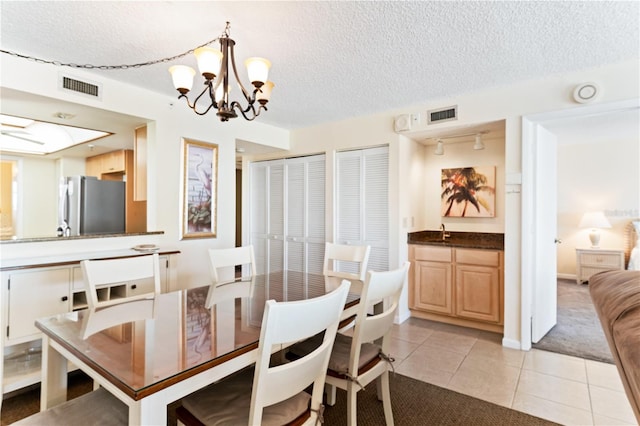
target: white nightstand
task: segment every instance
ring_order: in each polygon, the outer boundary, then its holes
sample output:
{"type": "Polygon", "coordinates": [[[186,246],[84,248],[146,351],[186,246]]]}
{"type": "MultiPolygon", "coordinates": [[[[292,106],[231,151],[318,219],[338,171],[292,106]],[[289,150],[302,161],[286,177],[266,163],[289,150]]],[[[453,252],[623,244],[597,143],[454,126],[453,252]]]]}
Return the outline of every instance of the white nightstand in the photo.
{"type": "Polygon", "coordinates": [[[577,270],[576,277],[577,285],[587,281],[591,276],[599,272],[610,270],[624,270],[624,251],[611,249],[589,249],[576,249],[576,254],[577,258],[576,263],[577,270]]]}

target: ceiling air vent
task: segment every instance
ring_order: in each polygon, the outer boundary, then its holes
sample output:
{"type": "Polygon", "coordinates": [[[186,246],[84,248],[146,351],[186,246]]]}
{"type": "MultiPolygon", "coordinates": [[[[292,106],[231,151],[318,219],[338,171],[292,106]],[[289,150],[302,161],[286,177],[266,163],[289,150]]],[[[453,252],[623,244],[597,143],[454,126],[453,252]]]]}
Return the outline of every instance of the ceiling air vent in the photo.
{"type": "Polygon", "coordinates": [[[61,75],[59,81],[59,87],[64,90],[71,91],[85,95],[90,97],[95,98],[101,99],[101,85],[79,80],[68,76],[61,75]]]}
{"type": "Polygon", "coordinates": [[[431,110],[427,111],[428,119],[428,124],[432,124],[446,121],[457,120],[457,106],[458,105],[454,106],[443,108],[435,110],[431,110]]]}

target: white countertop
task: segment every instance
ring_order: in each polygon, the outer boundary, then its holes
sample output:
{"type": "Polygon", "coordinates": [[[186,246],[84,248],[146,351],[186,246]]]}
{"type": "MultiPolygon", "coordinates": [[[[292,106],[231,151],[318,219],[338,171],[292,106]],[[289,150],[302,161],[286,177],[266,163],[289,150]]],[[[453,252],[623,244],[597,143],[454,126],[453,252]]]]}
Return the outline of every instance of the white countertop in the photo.
{"type": "MultiPolygon", "coordinates": [[[[132,248],[124,249],[67,253],[43,256],[27,257],[8,259],[2,259],[0,262],[0,270],[11,269],[15,269],[27,267],[32,267],[49,266],[58,264],[73,263],[88,259],[102,259],[133,256],[149,254],[151,252],[145,251],[139,251],[132,248]]],[[[156,252],[160,254],[176,254],[180,251],[174,248],[160,247],[156,252]]]]}

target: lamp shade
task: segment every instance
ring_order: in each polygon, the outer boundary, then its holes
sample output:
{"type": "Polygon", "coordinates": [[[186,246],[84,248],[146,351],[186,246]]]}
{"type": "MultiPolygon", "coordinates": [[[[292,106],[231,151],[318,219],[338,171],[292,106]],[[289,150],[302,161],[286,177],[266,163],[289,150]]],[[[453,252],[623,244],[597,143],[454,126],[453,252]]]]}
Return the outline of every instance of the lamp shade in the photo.
{"type": "Polygon", "coordinates": [[[274,87],[274,83],[270,81],[266,81],[265,83],[260,89],[256,96],[258,102],[264,105],[269,101],[273,87],[274,87]]]}
{"type": "Polygon", "coordinates": [[[190,67],[182,65],[176,65],[169,68],[174,86],[181,93],[185,93],[192,89],[193,83],[193,78],[195,74],[195,70],[190,67]]]}
{"type": "Polygon", "coordinates": [[[597,211],[595,212],[588,212],[584,214],[579,224],[579,228],[611,228],[611,225],[607,219],[602,211],[597,211]]]}
{"type": "Polygon", "coordinates": [[[197,60],[199,71],[207,79],[213,79],[220,72],[220,68],[223,55],[221,51],[210,47],[201,47],[194,50],[194,54],[197,60]]]}
{"type": "Polygon", "coordinates": [[[254,86],[259,87],[263,85],[268,79],[268,75],[271,64],[267,59],[257,57],[248,58],[245,62],[247,69],[249,79],[254,86]]]}

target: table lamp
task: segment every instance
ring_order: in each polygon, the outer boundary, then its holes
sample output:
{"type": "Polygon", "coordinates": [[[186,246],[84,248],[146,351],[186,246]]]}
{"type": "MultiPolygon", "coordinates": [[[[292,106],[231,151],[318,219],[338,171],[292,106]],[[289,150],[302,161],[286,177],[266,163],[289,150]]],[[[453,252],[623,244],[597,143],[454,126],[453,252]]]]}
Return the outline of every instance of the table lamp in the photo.
{"type": "Polygon", "coordinates": [[[589,236],[591,243],[591,248],[598,248],[599,246],[600,235],[599,228],[611,228],[611,225],[607,219],[602,211],[597,211],[595,212],[588,212],[584,214],[579,224],[579,228],[592,228],[589,236]]]}

